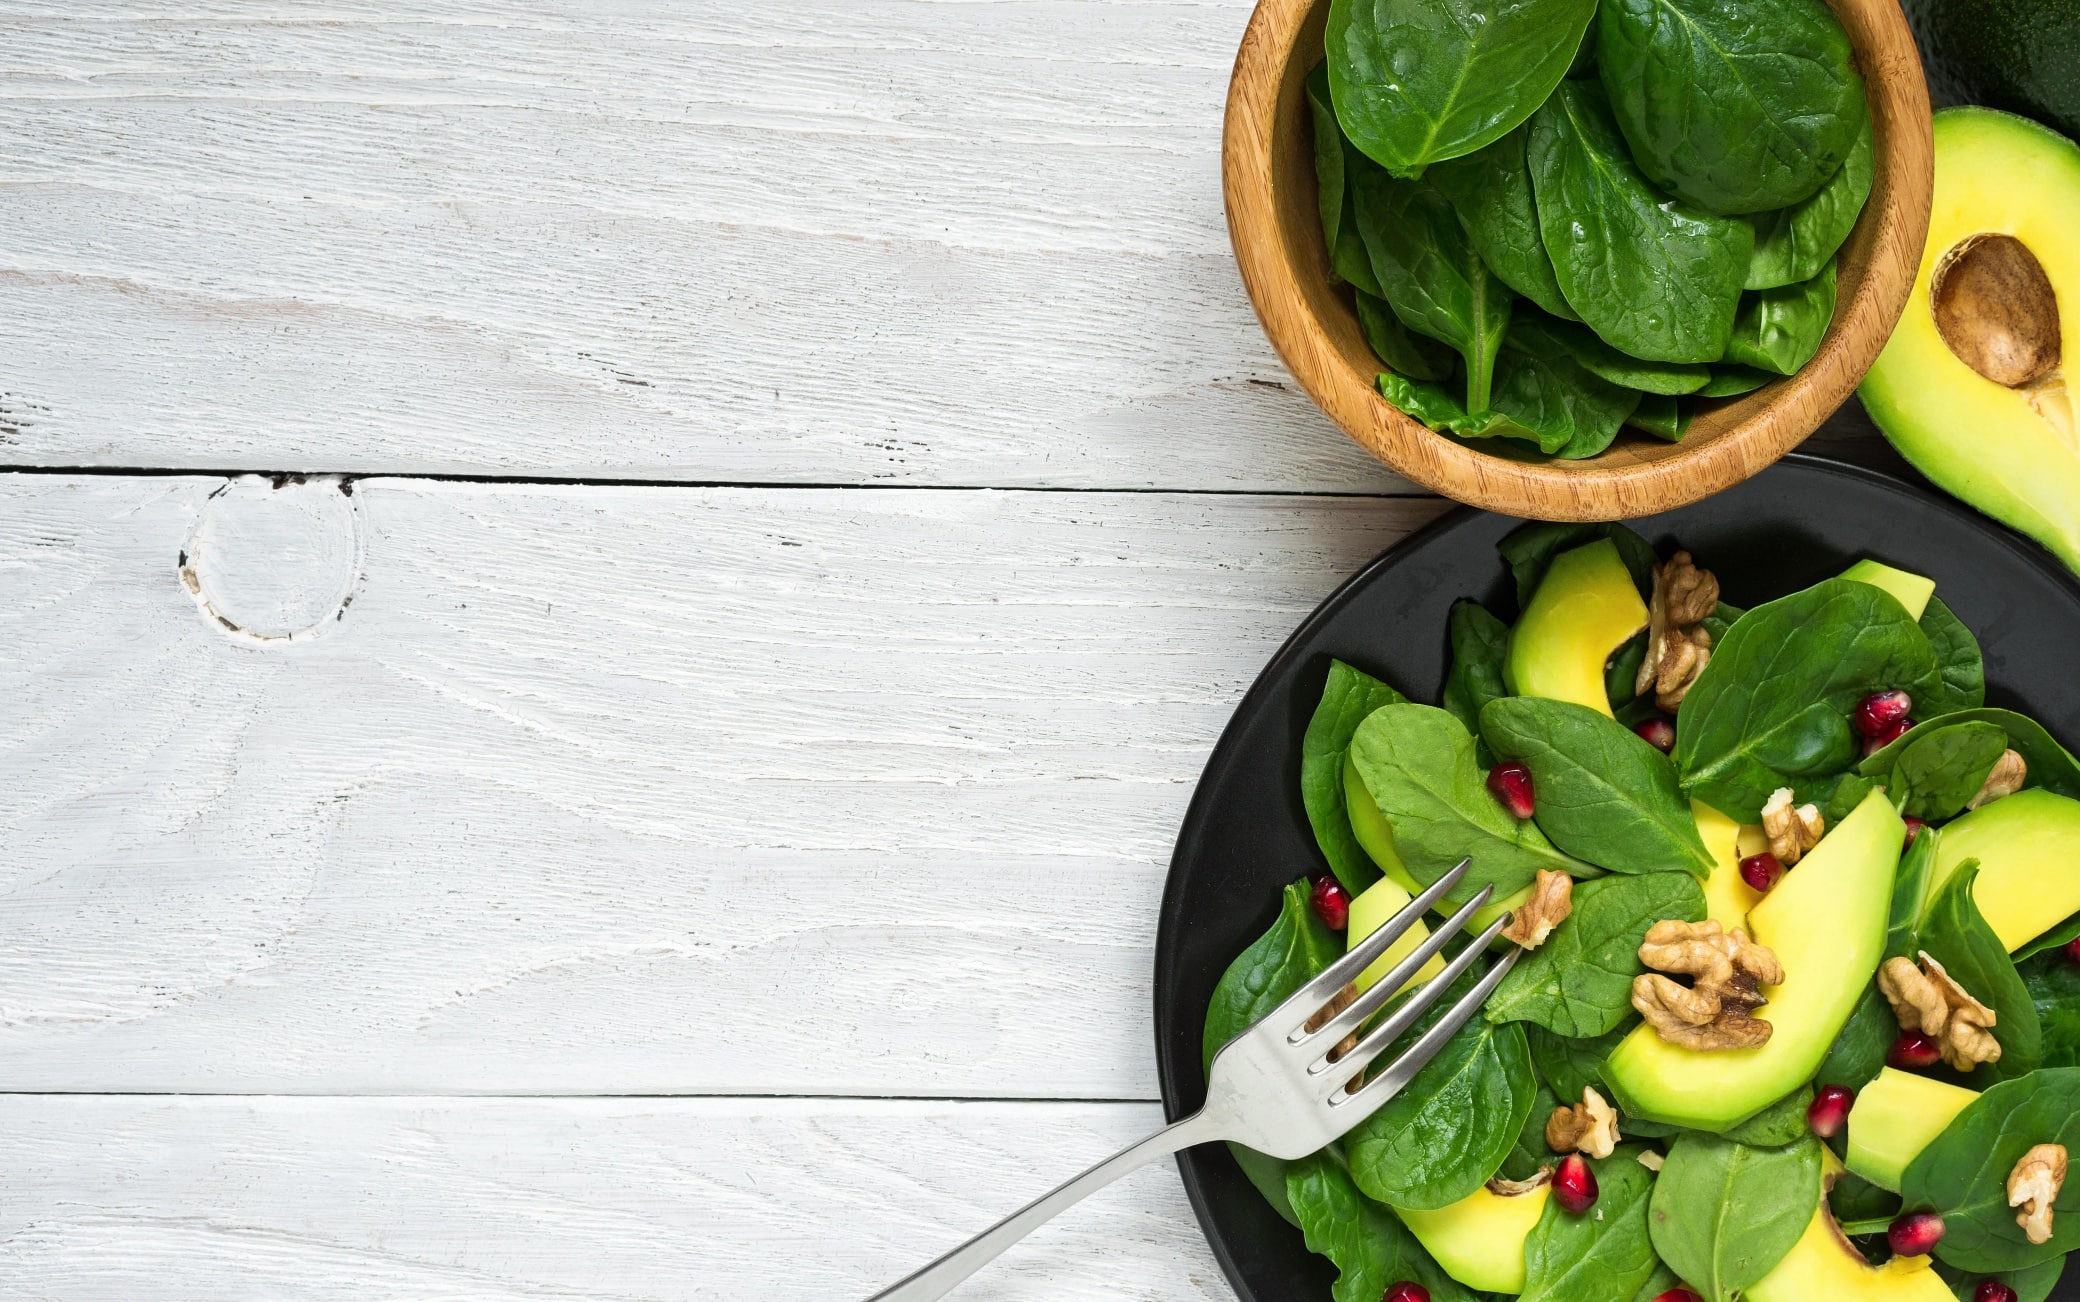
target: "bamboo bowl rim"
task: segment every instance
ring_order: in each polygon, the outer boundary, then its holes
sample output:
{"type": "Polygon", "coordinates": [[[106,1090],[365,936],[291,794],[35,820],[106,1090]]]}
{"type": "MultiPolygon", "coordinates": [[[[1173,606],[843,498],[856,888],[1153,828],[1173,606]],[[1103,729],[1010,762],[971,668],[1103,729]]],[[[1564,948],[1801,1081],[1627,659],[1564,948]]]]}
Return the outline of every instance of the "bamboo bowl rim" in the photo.
{"type": "Polygon", "coordinates": [[[1223,186],[1231,243],[1253,308],[1280,357],[1310,397],[1351,438],[1403,477],[1455,500],[1501,513],[1550,520],[1614,520],[1650,514],[1697,501],[1758,473],[1795,447],[1849,397],[1886,342],[1908,301],[1926,241],[1933,185],[1931,109],[1920,58],[1898,0],[1827,0],[1848,35],[1864,79],[1874,129],[1875,177],[1871,194],[1839,257],[1836,314],[1817,354],[1797,373],[1697,417],[1680,443],[1662,443],[1630,431],[1597,457],[1574,461],[1519,459],[1459,443],[1406,416],[1377,393],[1376,377],[1384,368],[1363,340],[1346,290],[1331,282],[1317,205],[1303,77],[1319,57],[1329,0],[1259,0],[1240,45],[1229,90],[1223,136],[1223,186]]]}

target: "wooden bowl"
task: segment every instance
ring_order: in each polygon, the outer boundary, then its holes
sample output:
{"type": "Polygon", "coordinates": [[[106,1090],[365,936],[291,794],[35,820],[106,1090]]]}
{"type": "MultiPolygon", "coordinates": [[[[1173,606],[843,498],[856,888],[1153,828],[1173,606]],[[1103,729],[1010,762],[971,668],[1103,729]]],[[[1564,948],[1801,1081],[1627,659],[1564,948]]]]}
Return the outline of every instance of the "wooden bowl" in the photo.
{"type": "Polygon", "coordinates": [[[1866,79],[1876,150],[1875,183],[1868,203],[1839,255],[1837,312],[1818,353],[1799,373],[1698,415],[1683,439],[1673,445],[1627,429],[1603,454],[1577,461],[1516,459],[1468,446],[1431,431],[1384,401],[1375,385],[1382,366],[1361,335],[1349,289],[1334,283],[1317,210],[1310,113],[1304,95],[1305,76],[1322,55],[1329,0],[1260,0],[1244,35],[1230,86],[1223,140],[1224,191],[1231,239],[1248,293],[1271,341],[1307,393],[1350,437],[1406,478],[1459,501],[1514,516],[1552,520],[1606,520],[1640,516],[1688,504],[1750,477],[1795,447],[1848,398],[1884,344],[1907,301],[1926,239],[1932,192],[1931,110],[1919,55],[1897,0],[1830,0],[1866,79]]]}

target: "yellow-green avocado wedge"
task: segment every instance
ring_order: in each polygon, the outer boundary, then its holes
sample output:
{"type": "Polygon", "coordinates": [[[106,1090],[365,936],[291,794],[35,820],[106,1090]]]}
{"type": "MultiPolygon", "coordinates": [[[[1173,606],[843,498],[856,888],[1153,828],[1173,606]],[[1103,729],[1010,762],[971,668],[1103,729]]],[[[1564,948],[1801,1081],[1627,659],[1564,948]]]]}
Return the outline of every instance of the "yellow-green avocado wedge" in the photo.
{"type": "Polygon", "coordinates": [[[1858,1093],[1849,1115],[1844,1154],[1849,1170],[1871,1183],[1898,1193],[1905,1167],[1952,1122],[1961,1111],[1979,1096],[1973,1090],[1886,1067],[1858,1093]]]}
{"type": "Polygon", "coordinates": [[[1648,611],[1613,541],[1604,538],[1556,556],[1512,632],[1506,663],[1506,676],[1515,694],[1567,701],[1612,715],[1604,673],[1610,656],[1647,625],[1648,611]]]}
{"type": "MultiPolygon", "coordinates": [[[[2080,435],[2075,434],[2073,397],[2066,383],[2030,390],[2005,387],[1973,370],[1946,344],[1936,325],[1930,287],[1938,261],[1963,240],[1985,233],[2013,236],[2035,255],[2054,291],[2065,350],[2080,347],[2080,146],[2026,119],[1986,108],[1946,108],[1934,116],[1934,196],[1927,244],[1903,317],[1858,391],[1869,414],[1901,454],[1942,489],[2041,542],[2073,568],[2080,571],[2080,435]]],[[[2080,380],[2069,353],[2066,375],[2080,380]]]]}
{"type": "Polygon", "coordinates": [[[1973,900],[2003,945],[2012,952],[2080,910],[2080,871],[2076,871],[2075,851],[2080,845],[2080,802],[2040,788],[2012,794],[1963,815],[1943,828],[1928,897],[1966,860],[1979,860],[1979,875],[1973,884],[1973,900]]]}
{"type": "Polygon", "coordinates": [[[1717,1132],[1737,1124],[1811,1078],[1877,970],[1886,938],[1890,894],[1905,837],[1905,824],[1881,791],[1874,791],[1748,913],[1749,934],[1774,951],[1787,976],[1783,984],[1763,990],[1768,1002],[1756,1015],[1774,1025],[1770,1041],[1756,1049],[1698,1051],[1671,1045],[1645,1024],[1635,1029],[1605,1062],[1604,1075],[1626,1111],[1649,1120],[1717,1132]]]}
{"type": "Polygon", "coordinates": [[[1921,619],[1936,588],[1934,580],[1869,559],[1862,559],[1851,565],[1840,578],[1862,582],[1879,588],[1895,598],[1914,620],[1921,619]]]}
{"type": "Polygon", "coordinates": [[[1840,1175],[1840,1165],[1831,1152],[1823,1155],[1827,1173],[1818,1207],[1804,1234],[1771,1272],[1744,1292],[1745,1302],[1954,1302],[1954,1294],[1933,1268],[1929,1256],[1896,1257],[1874,1267],[1844,1237],[1827,1204],[1825,1191],[1840,1175]]]}
{"type": "Polygon", "coordinates": [[[1516,1195],[1497,1194],[1485,1186],[1456,1203],[1431,1211],[1395,1209],[1401,1220],[1452,1278],[1476,1290],[1500,1294],[1521,1294],[1527,1282],[1524,1242],[1538,1223],[1550,1198],[1550,1183],[1541,1183],[1536,1189],[1516,1195]]]}

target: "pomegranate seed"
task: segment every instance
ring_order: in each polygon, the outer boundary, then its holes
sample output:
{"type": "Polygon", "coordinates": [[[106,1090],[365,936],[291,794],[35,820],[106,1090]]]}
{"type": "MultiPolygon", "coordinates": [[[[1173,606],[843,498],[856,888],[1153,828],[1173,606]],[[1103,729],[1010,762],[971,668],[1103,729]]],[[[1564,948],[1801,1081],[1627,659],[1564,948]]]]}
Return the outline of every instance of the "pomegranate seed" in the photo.
{"type": "Polygon", "coordinates": [[[1532,818],[1534,811],[1534,792],[1531,771],[1524,765],[1515,761],[1496,765],[1487,776],[1488,788],[1511,815],[1520,820],[1532,818]]]}
{"type": "Polygon", "coordinates": [[[1634,726],[1635,733],[1664,753],[1671,751],[1676,741],[1675,727],[1666,717],[1656,715],[1634,726]]]}
{"type": "Polygon", "coordinates": [[[1596,1178],[1586,1159],[1577,1153],[1567,1155],[1560,1160],[1552,1178],[1552,1195],[1565,1212],[1576,1215],[1584,1214],[1595,1204],[1600,1194],[1596,1178]]]}
{"type": "Polygon", "coordinates": [[[1946,1228],[1941,1217],[1933,1212],[1906,1213],[1894,1220],[1888,1229],[1887,1237],[1893,1252],[1899,1256],[1924,1256],[1930,1253],[1943,1237],[1946,1228]]]}
{"type": "Polygon", "coordinates": [[[1892,731],[1906,720],[1912,709],[1913,701],[1909,694],[1900,690],[1890,690],[1873,694],[1863,699],[1855,708],[1852,720],[1857,731],[1867,738],[1874,738],[1892,731]]]}
{"type": "Polygon", "coordinates": [[[2080,965],[2080,937],[2070,942],[2064,946],[2062,951],[2068,960],[2076,965],[2080,965]]]}
{"type": "Polygon", "coordinates": [[[1342,931],[1347,928],[1351,901],[1349,895],[1339,881],[1332,876],[1324,875],[1315,881],[1312,891],[1311,902],[1319,917],[1331,930],[1342,931]]]}
{"type": "Polygon", "coordinates": [[[1773,887],[1786,871],[1783,865],[1773,853],[1763,852],[1740,860],[1738,867],[1739,873],[1745,883],[1757,891],[1766,893],[1773,887]]]}
{"type": "Polygon", "coordinates": [[[1808,1126],[1820,1138],[1832,1138],[1840,1134],[1847,1121],[1855,1096],[1852,1090],[1837,1084],[1820,1087],[1807,1111],[1808,1126]]]}
{"type": "Polygon", "coordinates": [[[1702,1302],[1701,1297],[1687,1288],[1679,1287],[1657,1295],[1653,1302],[1702,1302]]]}
{"type": "Polygon", "coordinates": [[[1940,1051],[1936,1042],[1920,1030],[1901,1033],[1888,1053],[1887,1064],[1899,1070],[1919,1070],[1932,1066],[1940,1060],[1940,1051]]]}
{"type": "Polygon", "coordinates": [[[1905,719],[1876,735],[1867,737],[1864,743],[1864,753],[1866,757],[1874,755],[1906,734],[1915,724],[1911,719],[1905,719]]]}
{"type": "Polygon", "coordinates": [[[1382,1302],[1431,1302],[1431,1293],[1423,1286],[1414,1282],[1400,1281],[1389,1287],[1383,1297],[1382,1302]]]}
{"type": "Polygon", "coordinates": [[[2018,1302],[2018,1294],[2014,1289],[1999,1281],[1990,1279],[1980,1282],[1973,1295],[1974,1302],[2018,1302]]]}
{"type": "Polygon", "coordinates": [[[1904,847],[1911,847],[1915,840],[1926,825],[1924,821],[1916,817],[1908,816],[1904,818],[1906,832],[1904,847]]]}

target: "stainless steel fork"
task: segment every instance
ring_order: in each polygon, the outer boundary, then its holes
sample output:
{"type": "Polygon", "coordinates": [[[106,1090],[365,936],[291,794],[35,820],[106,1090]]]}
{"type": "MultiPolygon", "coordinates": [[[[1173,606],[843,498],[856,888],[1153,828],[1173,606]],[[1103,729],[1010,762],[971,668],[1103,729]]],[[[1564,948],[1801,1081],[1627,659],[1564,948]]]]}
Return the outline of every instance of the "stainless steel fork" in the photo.
{"type": "Polygon", "coordinates": [[[1197,1144],[1225,1139],[1282,1159],[1304,1158],[1339,1138],[1401,1090],[1478,1009],[1522,953],[1514,947],[1383,1072],[1362,1081],[1358,1077],[1388,1046],[1413,1026],[1455,981],[1480,959],[1508,919],[1499,917],[1425,985],[1341,1056],[1331,1059],[1333,1048],[1381,1010],[1486,904],[1493,888],[1484,888],[1351,1004],[1316,1026],[1308,1025],[1349,984],[1464,879],[1469,861],[1462,861],[1373,933],[1219,1051],[1210,1067],[1206,1104],[1196,1112],[1081,1174],[867,1301],[922,1302],[937,1298],[1064,1209],[1149,1161],[1197,1144]]]}

